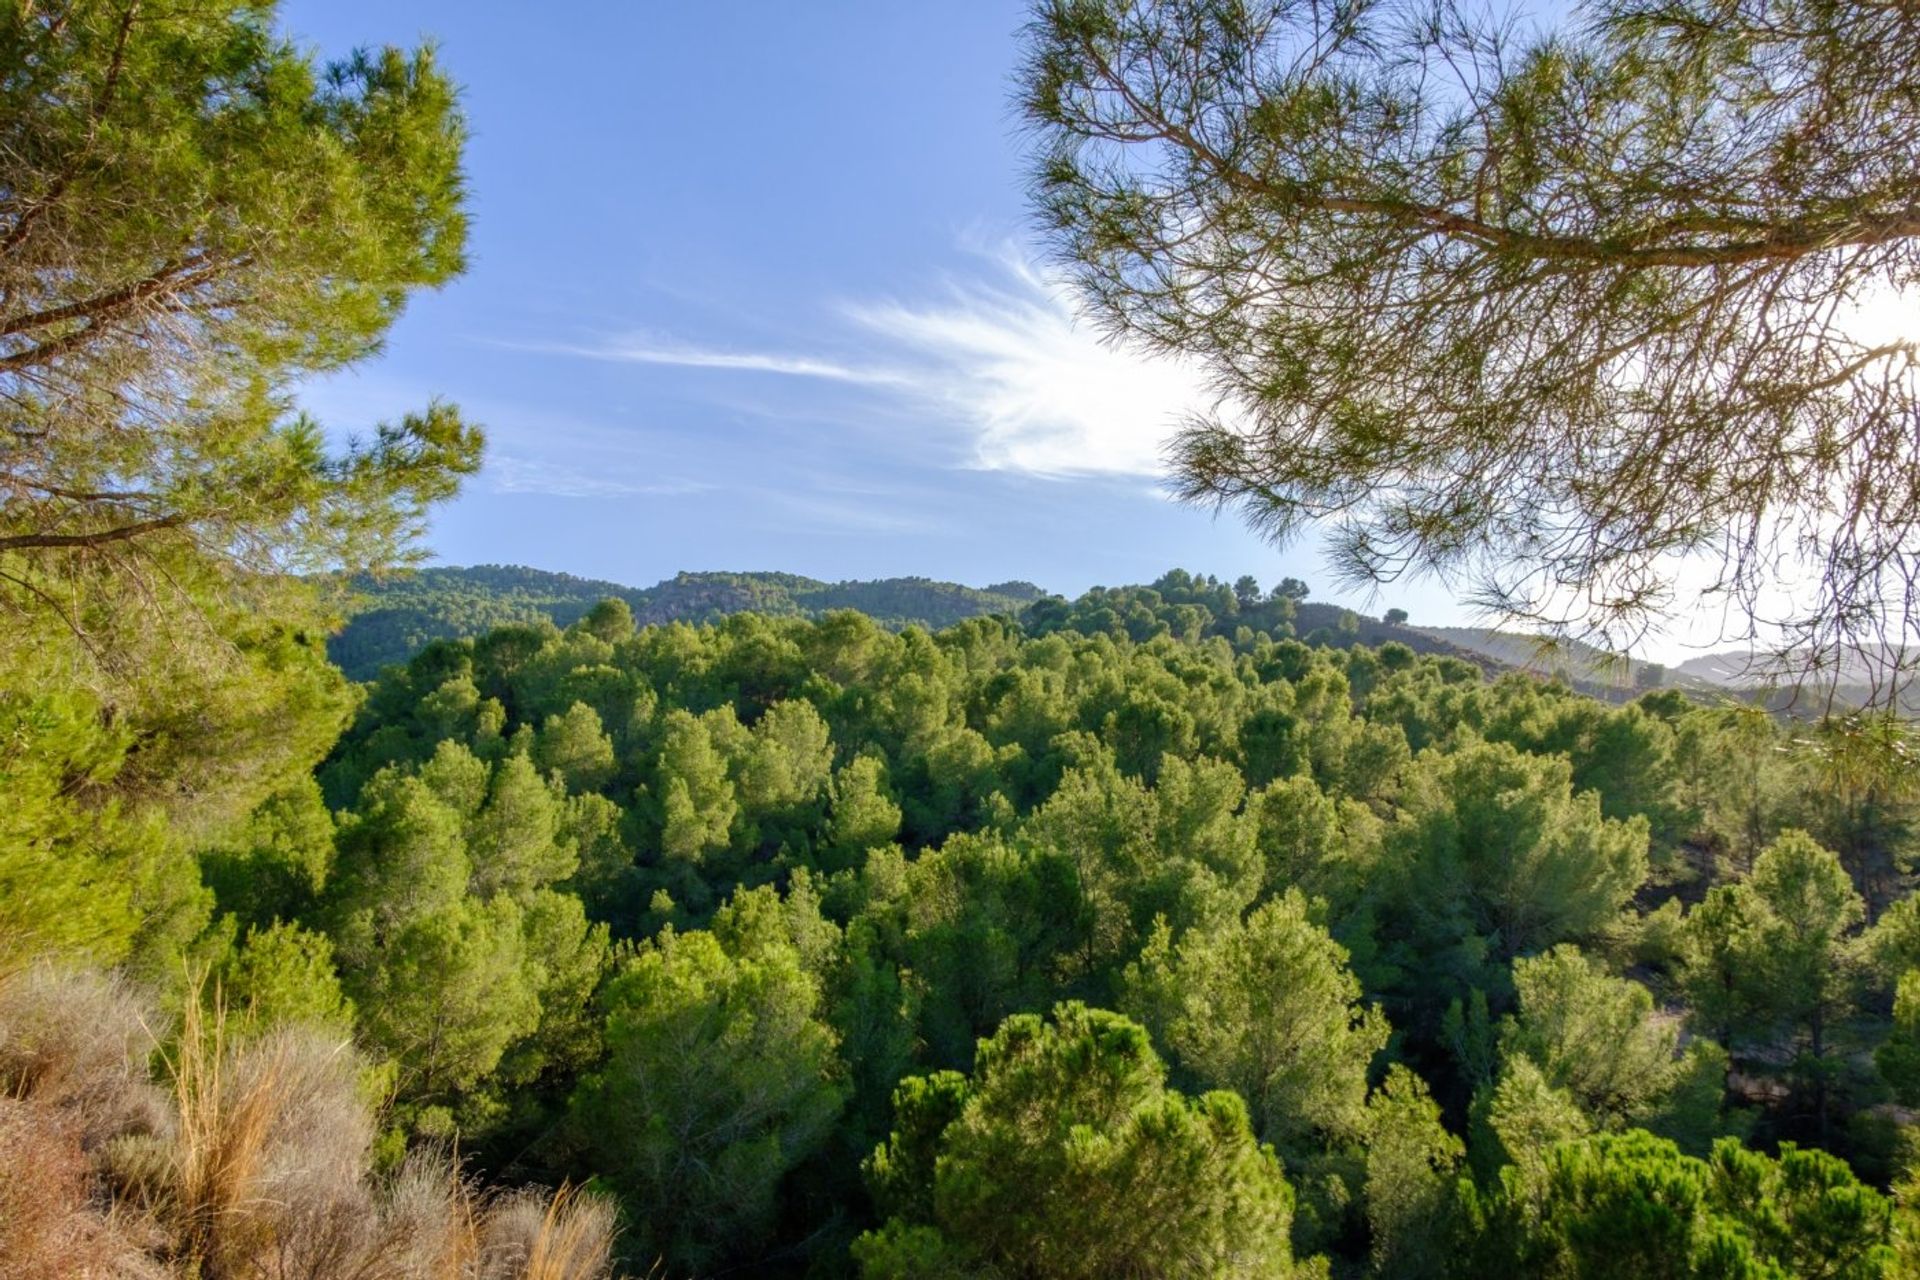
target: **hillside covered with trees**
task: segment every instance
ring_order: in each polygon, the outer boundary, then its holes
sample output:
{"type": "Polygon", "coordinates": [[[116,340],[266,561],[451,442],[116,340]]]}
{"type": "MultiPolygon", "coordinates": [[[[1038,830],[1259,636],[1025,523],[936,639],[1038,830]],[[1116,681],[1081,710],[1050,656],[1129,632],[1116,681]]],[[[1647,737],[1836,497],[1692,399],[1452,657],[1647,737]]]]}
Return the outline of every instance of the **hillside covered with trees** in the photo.
{"type": "Polygon", "coordinates": [[[326,644],[330,658],[354,679],[372,679],[384,665],[403,663],[430,640],[473,637],[500,625],[546,619],[564,627],[579,619],[602,599],[622,599],[642,623],[711,621],[731,613],[750,611],[776,616],[815,616],[834,609],[856,609],[894,629],[913,624],[935,630],[971,616],[1017,612],[1044,593],[1031,584],[1011,581],[982,589],[918,578],[829,583],[785,573],[683,573],[646,590],[516,566],[477,566],[469,568],[424,568],[404,574],[356,577],[333,585],[347,622],[326,644]]]}
{"type": "Polygon", "coordinates": [[[1670,602],[1675,553],[1720,547],[1723,591],[1756,608],[1772,530],[1821,561],[1785,652],[1866,661],[1868,708],[1801,720],[1657,686],[1600,700],[1412,628],[1310,601],[1306,584],[1186,573],[1063,599],[1028,587],[691,573],[643,593],[513,568],[386,576],[425,557],[425,519],[481,467],[485,433],[442,400],[351,435],[297,410],[301,387],[375,356],[409,301],[467,266],[466,116],[432,45],[320,56],[279,32],[272,3],[33,0],[0,8],[0,1280],[593,1280],[754,1275],[920,1280],[1920,1277],[1920,731],[1898,711],[1914,637],[1915,345],[1864,348],[1829,321],[1859,290],[1915,280],[1920,18],[1910,4],[1597,5],[1577,31],[1519,47],[1458,10],[1398,26],[1378,7],[1039,0],[1021,83],[1046,234],[1111,329],[1205,364],[1246,416],[1190,423],[1172,460],[1187,496],[1239,504],[1276,537],[1322,517],[1349,573],[1477,569],[1511,612],[1585,593],[1611,626],[1643,622],[1670,602]],[[332,644],[338,588],[359,583],[381,603],[332,644]]]}
{"type": "MultiPolygon", "coordinates": [[[[1243,626],[1339,646],[1399,642],[1427,655],[1458,657],[1494,674],[1515,670],[1551,678],[1604,700],[1621,701],[1649,688],[1674,687],[1708,700],[1730,695],[1750,699],[1801,719],[1817,717],[1826,704],[1799,695],[1793,672],[1781,663],[1729,653],[1692,658],[1671,670],[1571,641],[1487,628],[1432,626],[1391,608],[1378,618],[1310,599],[1307,584],[1290,577],[1265,592],[1246,578],[1234,583],[1176,570],[1145,586],[1097,587],[1071,602],[1023,581],[976,588],[917,578],[829,583],[781,573],[684,573],[646,590],[516,566],[429,569],[330,583],[329,596],[347,621],[326,643],[330,659],[355,680],[371,680],[386,665],[402,663],[433,639],[476,637],[494,626],[548,620],[565,628],[603,599],[624,599],[640,623],[707,622],[747,610],[775,616],[816,617],[835,608],[855,608],[894,630],[911,625],[932,631],[970,617],[1007,615],[1040,634],[1071,616],[1074,628],[1106,630],[1142,639],[1156,634],[1233,636],[1243,626]]],[[[1869,704],[1874,693],[1869,665],[1858,662],[1827,692],[1832,705],[1845,708],[1869,704]]],[[[1915,693],[1903,690],[1898,699],[1905,714],[1913,715],[1915,693]]]]}
{"type": "MultiPolygon", "coordinates": [[[[736,1267],[907,1275],[1011,1271],[1071,1245],[1056,1274],[1105,1274],[1152,1248],[1241,1260],[1208,1274],[1273,1275],[1323,1257],[1340,1273],[1528,1274],[1604,1247],[1610,1214],[1671,1213],[1671,1235],[1648,1250],[1717,1251],[1800,1275],[1801,1257],[1878,1268],[1892,1254],[1904,1106],[1919,1099],[1909,973],[1920,973],[1909,876],[1920,796],[1848,769],[1848,736],[1794,738],[1764,714],[1655,692],[1624,708],[1394,644],[1333,649],[1240,626],[1235,637],[1150,624],[1141,593],[1064,608],[1045,627],[992,618],[896,633],[855,612],[638,627],[623,600],[603,602],[565,630],[543,622],[435,644],[377,681],[313,777],[288,778],[232,830],[193,847],[149,893],[178,909],[95,918],[81,949],[165,983],[183,946],[251,1023],[320,1025],[350,1035],[385,1097],[374,1164],[456,1137],[476,1166],[510,1182],[592,1183],[617,1200],[629,1262],[691,1276],[736,1267]]],[[[37,867],[42,902],[81,902],[94,869],[65,860],[37,867]]],[[[56,941],[65,914],[30,914],[9,933],[25,954],[56,941]]]]}

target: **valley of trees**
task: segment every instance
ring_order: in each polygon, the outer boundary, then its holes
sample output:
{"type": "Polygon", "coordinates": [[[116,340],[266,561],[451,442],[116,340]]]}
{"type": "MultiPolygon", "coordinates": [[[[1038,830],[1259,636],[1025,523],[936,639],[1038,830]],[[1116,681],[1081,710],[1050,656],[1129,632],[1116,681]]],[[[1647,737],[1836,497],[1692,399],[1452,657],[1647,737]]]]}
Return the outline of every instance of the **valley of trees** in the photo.
{"type": "MultiPolygon", "coordinates": [[[[1301,1277],[1920,1277],[1920,740],[1888,708],[1801,720],[1659,684],[1607,701],[1461,652],[1406,625],[1310,602],[1307,586],[1185,573],[1063,600],[1030,588],[701,574],[636,594],[511,568],[372,578],[421,558],[423,518],[480,466],[483,432],[441,401],[347,439],[293,409],[301,381],[371,357],[410,297],[465,267],[465,117],[431,48],[367,50],[325,63],[280,35],[271,3],[21,0],[0,10],[0,1280],[589,1280],[753,1274],[890,1280],[1301,1277]],[[341,582],[391,594],[334,656],[327,653],[341,582]]],[[[1047,207],[1117,322],[1228,362],[1262,412],[1243,452],[1203,426],[1183,437],[1189,489],[1257,501],[1276,526],[1326,499],[1394,527],[1412,559],[1530,547],[1560,572],[1581,569],[1581,511],[1558,548],[1505,519],[1500,471],[1395,506],[1370,464],[1415,487],[1435,463],[1496,446],[1524,466],[1634,403],[1586,364],[1602,335],[1698,392],[1720,351],[1675,353],[1663,307],[1732,320],[1817,291],[1818,245],[1871,249],[1828,284],[1843,292],[1911,249],[1885,192],[1910,190],[1912,8],[1787,3],[1606,9],[1581,56],[1535,48],[1481,111],[1500,158],[1422,116],[1398,79],[1354,73],[1392,50],[1366,7],[1326,10],[1325,56],[1276,74],[1272,29],[1235,4],[1039,3],[1026,107],[1051,133],[1047,207]],[[1525,385],[1481,385],[1497,368],[1430,325],[1497,294],[1534,307],[1564,286],[1586,320],[1525,385]],[[1413,289],[1395,262],[1447,295],[1304,332],[1318,290],[1413,289]],[[1860,169],[1727,205],[1708,181],[1775,183],[1820,143],[1860,169]],[[1166,190],[1074,144],[1173,146],[1193,164],[1166,190]],[[1698,167],[1696,193],[1618,182],[1627,160],[1698,167]],[[1352,465],[1346,492],[1286,448],[1298,428],[1352,465]],[[1245,252],[1292,294],[1257,327],[1245,252]],[[1725,243],[1759,236],[1749,277],[1709,283],[1725,243]],[[1393,416],[1382,368],[1432,400],[1430,416],[1393,416]],[[1356,149],[1403,165],[1352,195],[1356,149]],[[1672,80],[1654,76],[1645,42],[1691,58],[1672,80]],[[1520,412],[1547,411],[1555,431],[1515,441],[1520,412]],[[1689,143],[1692,116],[1741,126],[1689,143]]],[[[1810,330],[1761,388],[1712,386],[1743,427],[1716,455],[1743,468],[1781,415],[1831,428],[1788,480],[1821,490],[1871,458],[1888,484],[1912,477],[1908,384],[1851,385],[1810,330]]],[[[1618,545],[1580,582],[1631,580],[1644,555],[1726,532],[1680,510],[1723,483],[1703,466],[1661,511],[1631,449],[1596,448],[1518,490],[1592,498],[1595,466],[1627,466],[1618,545]]],[[[1913,533],[1903,489],[1850,544],[1849,602],[1881,602],[1913,533]]],[[[1801,637],[1814,650],[1874,631],[1859,613],[1801,637]]],[[[1414,45],[1487,52],[1444,22],[1414,45]]],[[[1652,461],[1702,439],[1684,419],[1652,461]]]]}
{"type": "MultiPolygon", "coordinates": [[[[287,776],[236,822],[157,867],[126,846],[30,851],[7,878],[9,971],[48,950],[134,975],[179,1008],[183,955],[250,1038],[320,1028],[351,1042],[380,1119],[366,1141],[369,1178],[450,1144],[496,1181],[589,1187],[617,1210],[632,1269],[920,1275],[1637,1274],[1893,1274],[1905,1234],[1906,1108],[1920,1096],[1920,902],[1910,892],[1920,788],[1851,765],[1855,738],[1658,690],[1622,707],[1395,644],[1334,648],[1270,634],[1293,600],[1261,591],[1230,636],[1147,623],[1160,591],[1133,588],[1137,641],[1109,592],[944,629],[892,632],[854,611],[638,628],[624,601],[606,600],[564,630],[543,622],[432,645],[372,683],[314,774],[287,776]],[[1616,1236],[1650,1214],[1663,1224],[1622,1272],[1616,1236]]],[[[82,741],[106,790],[128,762],[74,727],[20,720],[11,740],[21,823],[72,832],[104,811],[53,783],[82,741]]],[[[1173,573],[1161,585],[1226,601],[1228,585],[1173,573]]]]}

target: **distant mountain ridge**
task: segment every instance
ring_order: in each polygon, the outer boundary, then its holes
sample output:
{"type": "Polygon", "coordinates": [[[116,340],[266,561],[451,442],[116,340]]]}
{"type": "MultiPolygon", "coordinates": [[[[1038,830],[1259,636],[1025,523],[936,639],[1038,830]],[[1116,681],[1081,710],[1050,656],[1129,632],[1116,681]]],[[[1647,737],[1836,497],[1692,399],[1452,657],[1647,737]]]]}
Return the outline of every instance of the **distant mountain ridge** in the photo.
{"type": "MultiPolygon", "coordinates": [[[[682,572],[647,589],[523,566],[483,565],[468,567],[435,567],[379,578],[353,578],[347,625],[328,642],[331,658],[354,679],[371,679],[384,665],[403,662],[434,639],[476,636],[498,626],[549,620],[562,628],[578,620],[604,598],[625,600],[640,625],[713,621],[739,611],[808,618],[836,609],[855,609],[894,629],[916,624],[933,631],[977,615],[1018,615],[1050,594],[1031,582],[1011,581],[980,588],[916,577],[828,582],[784,572],[682,572]]],[[[1301,600],[1289,606],[1286,633],[1317,634],[1329,642],[1376,645],[1399,640],[1420,652],[1472,661],[1493,677],[1510,668],[1559,675],[1604,697],[1620,684],[1618,663],[1609,668],[1601,651],[1578,645],[1543,662],[1539,640],[1480,629],[1392,625],[1333,604],[1301,600]]],[[[1226,585],[1176,574],[1155,584],[1181,598],[1210,599],[1217,616],[1226,593],[1226,585]]],[[[1162,593],[1151,587],[1097,588],[1080,602],[1130,600],[1143,591],[1157,601],[1162,593]]]]}
{"type": "Polygon", "coordinates": [[[1438,626],[1414,626],[1421,633],[1489,657],[1506,667],[1601,684],[1621,684],[1630,664],[1623,657],[1584,643],[1483,628],[1438,626]]]}
{"type": "MultiPolygon", "coordinates": [[[[892,630],[917,625],[935,631],[975,616],[1016,616],[1033,635],[1060,627],[1128,634],[1140,641],[1159,631],[1196,638],[1204,634],[1232,636],[1243,624],[1338,647],[1402,642],[1418,652],[1467,660],[1493,678],[1512,670],[1564,681],[1581,692],[1617,703],[1638,695],[1637,665],[1590,645],[1490,629],[1387,622],[1330,603],[1293,599],[1276,609],[1271,597],[1239,598],[1224,581],[1173,571],[1153,584],[1093,589],[1072,603],[1024,580],[976,587],[918,577],[830,582],[782,572],[683,572],[648,589],[520,566],[436,567],[348,583],[347,623],[328,643],[330,657],[353,679],[370,680],[385,666],[404,662],[432,640],[478,636],[498,626],[548,621],[565,628],[606,598],[624,600],[640,625],[710,621],[747,611],[775,616],[812,617],[840,608],[861,611],[892,630]]],[[[1715,653],[1662,670],[1654,684],[1676,687],[1697,698],[1756,696],[1776,710],[1793,711],[1795,691],[1768,691],[1745,654],[1715,653]]],[[[1836,706],[1862,705],[1870,690],[1844,682],[1833,694],[1836,706]]],[[[1908,689],[1898,701],[1906,715],[1920,715],[1920,697],[1908,689]]]]}
{"type": "MultiPolygon", "coordinates": [[[[1829,706],[1842,709],[1885,703],[1890,688],[1898,695],[1892,701],[1902,715],[1920,718],[1920,691],[1908,681],[1888,682],[1891,672],[1911,669],[1912,658],[1888,647],[1880,652],[1843,655],[1837,672],[1825,673],[1796,665],[1793,656],[1734,650],[1706,653],[1663,668],[1658,684],[1704,698],[1731,696],[1752,699],[1782,713],[1819,715],[1829,706]]],[[[1631,678],[1639,664],[1588,644],[1486,629],[1454,627],[1417,627],[1423,634],[1471,651],[1506,667],[1561,679],[1593,697],[1612,698],[1635,687],[1631,678]]]]}
{"type": "Polygon", "coordinates": [[[519,566],[482,565],[469,567],[435,567],[379,578],[357,577],[346,584],[351,595],[346,626],[328,642],[329,655],[351,678],[370,679],[388,664],[402,662],[431,640],[478,635],[497,626],[547,619],[564,628],[604,599],[625,600],[641,625],[678,621],[705,622],[745,610],[780,616],[814,616],[836,609],[856,609],[895,629],[911,625],[937,629],[973,616],[1016,613],[1047,593],[1031,582],[1011,581],[980,588],[916,577],[830,583],[793,574],[769,572],[683,572],[648,589],[519,566]]]}
{"type": "Polygon", "coordinates": [[[773,616],[812,617],[836,609],[854,609],[895,630],[914,624],[934,631],[975,616],[1019,616],[1034,630],[1059,625],[1130,632],[1139,640],[1158,630],[1231,632],[1242,620],[1274,626],[1275,634],[1305,636],[1336,645],[1401,642],[1422,653],[1465,660],[1495,677],[1511,665],[1439,634],[1370,618],[1335,604],[1289,600],[1273,618],[1262,617],[1273,605],[1239,603],[1225,583],[1174,571],[1154,584],[1096,589],[1072,603],[1026,581],[1007,581],[980,588],[916,577],[828,582],[783,572],[683,572],[648,589],[521,566],[434,567],[380,578],[359,577],[348,582],[347,623],[328,643],[331,658],[354,679],[371,679],[386,665],[404,662],[432,640],[478,636],[497,626],[546,620],[565,628],[606,598],[625,600],[639,625],[712,621],[748,610],[773,616]],[[1050,622],[1029,615],[1029,607],[1045,599],[1065,617],[1050,622]],[[1127,614],[1125,621],[1105,613],[1114,605],[1127,614]]]}
{"type": "MultiPolygon", "coordinates": [[[[1711,653],[1684,660],[1674,670],[1717,685],[1745,687],[1770,683],[1791,677],[1796,669],[1796,654],[1788,655],[1752,650],[1732,650],[1711,653]]],[[[1892,646],[1881,646],[1875,649],[1840,654],[1836,674],[1840,685],[1869,685],[1892,669],[1911,667],[1914,656],[1912,651],[1903,651],[1892,646]]]]}

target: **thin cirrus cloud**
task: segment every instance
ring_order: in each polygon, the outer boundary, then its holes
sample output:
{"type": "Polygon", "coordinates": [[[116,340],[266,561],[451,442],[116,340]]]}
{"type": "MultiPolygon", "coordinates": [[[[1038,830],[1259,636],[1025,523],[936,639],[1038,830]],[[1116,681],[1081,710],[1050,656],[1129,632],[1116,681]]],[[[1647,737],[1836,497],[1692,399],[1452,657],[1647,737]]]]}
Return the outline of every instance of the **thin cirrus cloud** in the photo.
{"type": "Polygon", "coordinates": [[[1078,322],[1063,282],[1010,251],[991,256],[986,274],[949,281],[939,294],[928,299],[862,302],[838,308],[844,331],[838,344],[864,353],[857,361],[791,351],[739,351],[621,336],[596,345],[542,345],[531,349],[610,361],[795,377],[847,385],[918,421],[934,418],[963,435],[970,466],[1044,476],[1151,476],[1161,473],[1164,444],[1183,419],[1214,404],[1199,372],[1186,364],[1120,349],[1078,322]]]}
{"type": "Polygon", "coordinates": [[[801,356],[706,349],[675,344],[657,344],[629,336],[599,345],[541,344],[519,344],[522,349],[616,362],[767,373],[869,385],[882,385],[899,380],[899,375],[880,370],[862,369],[828,360],[801,356]]]}
{"type": "Polygon", "coordinates": [[[548,461],[507,454],[496,454],[488,459],[488,477],[495,492],[566,497],[673,496],[706,491],[714,486],[691,480],[635,481],[624,479],[615,474],[595,475],[579,469],[548,461]]]}

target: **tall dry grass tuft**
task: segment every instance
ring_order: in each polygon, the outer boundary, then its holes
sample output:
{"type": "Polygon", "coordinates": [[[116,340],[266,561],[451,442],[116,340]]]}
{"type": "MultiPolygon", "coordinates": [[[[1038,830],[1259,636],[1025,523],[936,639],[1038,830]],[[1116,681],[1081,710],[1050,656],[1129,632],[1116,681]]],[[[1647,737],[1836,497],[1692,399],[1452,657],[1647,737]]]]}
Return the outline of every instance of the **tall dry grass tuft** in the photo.
{"type": "Polygon", "coordinates": [[[96,975],[36,969],[0,977],[0,1280],[610,1280],[615,1219],[608,1203],[569,1187],[485,1198],[446,1151],[415,1152],[392,1179],[376,1184],[369,1167],[374,1121],[358,1092],[359,1058],[334,1032],[297,1026],[233,1036],[217,993],[208,1011],[193,990],[171,1046],[158,1054],[170,1092],[151,1084],[155,1019],[128,986],[96,975]]]}
{"type": "Polygon", "coordinates": [[[222,1008],[203,1015],[197,1000],[189,1000],[178,1041],[166,1060],[173,1087],[177,1127],[161,1208],[175,1236],[178,1254],[208,1280],[276,1275],[305,1252],[340,1253],[342,1223],[371,1214],[371,1198],[364,1187],[373,1128],[356,1092],[358,1062],[349,1045],[309,1029],[283,1028],[237,1044],[229,1037],[222,1008]]]}
{"type": "Polygon", "coordinates": [[[158,1020],[152,1008],[125,981],[95,973],[37,965],[0,978],[0,1090],[12,1098],[59,1110],[70,1122],[81,1145],[90,1151],[121,1134],[163,1132],[169,1120],[164,1097],[150,1082],[148,1064],[158,1020]]]}
{"type": "Polygon", "coordinates": [[[612,1253],[617,1227],[614,1209],[607,1201],[565,1184],[553,1194],[530,1188],[502,1197],[489,1207],[484,1218],[482,1280],[606,1280],[612,1274],[612,1253]]]}
{"type": "Polygon", "coordinates": [[[453,1156],[439,1149],[412,1153],[386,1190],[377,1240],[372,1244],[369,1274],[381,1280],[472,1280],[481,1254],[480,1206],[474,1187],[461,1175],[453,1156]]]}

